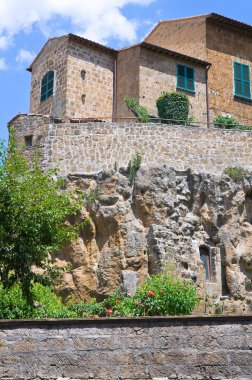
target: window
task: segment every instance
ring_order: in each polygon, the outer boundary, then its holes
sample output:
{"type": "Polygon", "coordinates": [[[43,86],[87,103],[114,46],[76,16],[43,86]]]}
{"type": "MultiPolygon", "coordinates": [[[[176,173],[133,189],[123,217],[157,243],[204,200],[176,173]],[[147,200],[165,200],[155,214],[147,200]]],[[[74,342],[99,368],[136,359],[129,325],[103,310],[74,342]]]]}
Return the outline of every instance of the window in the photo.
{"type": "Polygon", "coordinates": [[[192,92],[195,92],[194,71],[194,69],[190,67],[178,64],[177,67],[177,88],[192,92]]]}
{"type": "Polygon", "coordinates": [[[46,73],[46,74],[43,78],[41,84],[41,94],[40,101],[42,102],[46,100],[48,98],[53,95],[54,83],[54,71],[50,71],[46,73]]]}
{"type": "Polygon", "coordinates": [[[25,146],[27,150],[28,149],[32,147],[32,142],[33,136],[31,135],[26,136],[24,138],[25,142],[25,146]]]}
{"type": "Polygon", "coordinates": [[[204,246],[200,246],[199,248],[200,252],[200,260],[202,261],[204,269],[205,269],[206,276],[206,280],[209,281],[211,281],[212,267],[210,251],[208,247],[204,246]]]}
{"type": "Polygon", "coordinates": [[[235,96],[244,98],[249,99],[251,99],[250,84],[250,69],[249,65],[242,64],[237,62],[234,62],[234,92],[235,96]]]}

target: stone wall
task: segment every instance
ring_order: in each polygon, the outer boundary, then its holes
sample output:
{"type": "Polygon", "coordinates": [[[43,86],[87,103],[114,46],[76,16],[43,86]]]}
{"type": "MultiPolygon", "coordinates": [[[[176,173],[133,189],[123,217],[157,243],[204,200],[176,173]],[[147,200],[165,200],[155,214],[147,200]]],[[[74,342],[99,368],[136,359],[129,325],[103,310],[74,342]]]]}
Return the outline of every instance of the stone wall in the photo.
{"type": "Polygon", "coordinates": [[[49,40],[36,58],[32,65],[32,78],[31,89],[30,112],[40,114],[44,114],[59,118],[73,118],[102,117],[112,118],[113,102],[113,90],[115,55],[112,51],[107,51],[106,48],[99,48],[94,44],[80,43],[80,38],[76,41],[72,38],[65,36],[66,37],[54,38],[49,40]],[[50,70],[55,71],[54,90],[54,94],[44,101],[40,103],[41,83],[44,76],[50,70]]]}
{"type": "Polygon", "coordinates": [[[212,118],[213,117],[222,113],[227,113],[233,115],[241,123],[247,125],[252,125],[252,102],[244,99],[239,99],[234,96],[234,86],[233,65],[235,61],[243,64],[250,65],[250,83],[252,83],[252,53],[251,49],[252,43],[252,37],[236,30],[231,30],[212,23],[207,23],[207,60],[213,64],[209,72],[210,111],[212,118]]]}
{"type": "Polygon", "coordinates": [[[116,117],[119,118],[126,117],[130,117],[135,116],[128,109],[124,101],[125,96],[128,96],[134,98],[139,101],[139,55],[140,47],[132,47],[127,49],[124,49],[118,52],[117,65],[116,95],[116,117]]]}
{"type": "Polygon", "coordinates": [[[182,19],[178,19],[165,21],[160,22],[146,38],[145,41],[172,50],[194,57],[201,59],[206,60],[206,31],[205,16],[200,17],[191,17],[182,19]]]}
{"type": "MultiPolygon", "coordinates": [[[[205,68],[199,65],[198,66],[194,63],[187,62],[170,57],[166,54],[145,48],[141,48],[140,55],[139,91],[139,98],[140,104],[147,107],[150,115],[157,115],[156,101],[164,92],[177,90],[177,64],[186,65],[194,68],[195,74],[195,92],[191,92],[187,91],[186,93],[189,98],[190,107],[189,114],[194,116],[196,121],[199,122],[206,123],[206,115],[207,111],[206,104],[206,85],[205,68]]],[[[184,92],[182,91],[178,89],[178,91],[184,92]]]]}
{"type": "Polygon", "coordinates": [[[47,115],[51,115],[62,118],[65,116],[66,108],[66,91],[67,69],[67,46],[68,44],[66,36],[61,38],[54,38],[49,40],[35,60],[32,65],[31,93],[30,96],[30,112],[47,115]],[[41,82],[44,76],[49,70],[53,70],[55,73],[54,88],[54,94],[41,103],[40,101],[41,87],[41,82]]]}
{"type": "Polygon", "coordinates": [[[138,153],[142,155],[143,166],[158,163],[166,164],[180,170],[191,169],[195,172],[203,172],[219,174],[228,166],[241,166],[252,170],[252,131],[242,131],[210,129],[194,127],[171,126],[156,124],[130,124],[108,123],[66,123],[60,124],[50,122],[50,117],[19,115],[11,121],[17,131],[20,143],[26,135],[32,134],[35,147],[37,142],[42,149],[42,161],[45,166],[53,166],[58,165],[62,175],[77,173],[91,173],[127,165],[128,161],[138,153]]]}
{"type": "Polygon", "coordinates": [[[72,379],[81,380],[172,380],[252,380],[252,354],[251,350],[252,334],[252,316],[251,316],[207,317],[177,317],[126,319],[73,320],[15,321],[0,321],[0,378],[8,380],[68,380],[72,379]]]}
{"type": "Polygon", "coordinates": [[[243,32],[237,28],[228,27],[223,24],[214,22],[206,18],[206,16],[200,16],[190,18],[167,21],[162,22],[158,24],[146,39],[146,41],[154,44],[186,54],[190,56],[206,60],[211,63],[209,74],[209,87],[210,113],[211,119],[222,113],[227,113],[233,115],[241,124],[252,125],[252,102],[249,100],[234,98],[234,88],[233,65],[234,61],[250,65],[250,81],[252,84],[252,56],[251,49],[252,39],[250,33],[243,32]]]}
{"type": "Polygon", "coordinates": [[[72,118],[99,117],[112,118],[113,100],[113,89],[115,57],[110,52],[102,51],[94,47],[82,45],[75,41],[70,40],[67,61],[67,77],[66,100],[66,116],[72,118]],[[82,70],[85,70],[85,74],[81,75],[82,70]]]}

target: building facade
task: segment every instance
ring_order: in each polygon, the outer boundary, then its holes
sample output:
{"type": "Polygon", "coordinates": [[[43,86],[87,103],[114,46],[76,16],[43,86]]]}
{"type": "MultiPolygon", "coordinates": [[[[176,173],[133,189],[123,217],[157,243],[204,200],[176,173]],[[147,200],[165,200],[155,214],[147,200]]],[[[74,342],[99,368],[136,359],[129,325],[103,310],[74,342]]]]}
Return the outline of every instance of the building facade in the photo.
{"type": "Polygon", "coordinates": [[[200,125],[205,126],[216,116],[224,113],[233,115],[243,125],[252,125],[252,105],[251,92],[252,70],[252,27],[248,25],[214,14],[160,22],[146,38],[144,42],[125,49],[115,50],[72,34],[49,40],[28,69],[32,74],[30,112],[37,114],[44,114],[65,120],[86,118],[119,121],[133,116],[126,106],[124,100],[125,96],[133,97],[142,105],[147,107],[150,116],[157,116],[156,101],[161,94],[167,91],[179,91],[188,94],[190,102],[190,113],[200,125]]]}
{"type": "Polygon", "coordinates": [[[252,106],[251,93],[252,71],[252,26],[215,14],[206,15],[187,18],[177,20],[165,21],[160,22],[146,38],[145,41],[166,48],[173,49],[179,52],[208,61],[212,64],[208,72],[209,98],[209,106],[211,118],[224,113],[230,114],[236,118],[241,123],[247,125],[252,125],[252,106]]]}

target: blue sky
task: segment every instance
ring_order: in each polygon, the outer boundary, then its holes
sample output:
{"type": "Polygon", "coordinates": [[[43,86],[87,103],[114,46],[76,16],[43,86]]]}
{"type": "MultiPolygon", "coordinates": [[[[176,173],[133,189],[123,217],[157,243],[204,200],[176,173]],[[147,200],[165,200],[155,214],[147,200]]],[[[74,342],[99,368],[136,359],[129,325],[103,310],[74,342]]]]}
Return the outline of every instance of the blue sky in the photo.
{"type": "Polygon", "coordinates": [[[252,25],[252,0],[201,0],[77,0],[44,0],[40,1],[28,0],[0,0],[0,81],[1,85],[0,100],[1,107],[0,114],[0,139],[7,139],[7,122],[19,112],[27,113],[29,109],[30,73],[25,70],[49,37],[70,33],[75,33],[116,48],[127,46],[143,39],[158,21],[214,12],[252,25]]]}

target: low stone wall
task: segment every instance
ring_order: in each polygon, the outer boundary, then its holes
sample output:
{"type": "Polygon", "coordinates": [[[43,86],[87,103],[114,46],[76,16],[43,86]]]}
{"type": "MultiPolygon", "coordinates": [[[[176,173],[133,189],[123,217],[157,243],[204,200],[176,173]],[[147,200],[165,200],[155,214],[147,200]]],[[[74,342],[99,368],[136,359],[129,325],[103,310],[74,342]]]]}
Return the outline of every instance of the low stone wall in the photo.
{"type": "Polygon", "coordinates": [[[128,380],[132,379],[141,380],[147,379],[158,380],[252,380],[252,314],[247,316],[165,317],[122,319],[62,320],[10,321],[0,321],[0,378],[8,380],[45,380],[49,379],[108,380],[128,380]]]}
{"type": "Polygon", "coordinates": [[[185,170],[190,168],[195,172],[206,172],[219,174],[228,166],[242,166],[252,170],[252,131],[236,131],[179,126],[172,126],[156,124],[123,124],[103,122],[73,123],[57,123],[44,116],[34,115],[24,115],[20,114],[10,122],[15,126],[20,143],[25,135],[33,135],[33,148],[40,147],[44,166],[59,166],[61,174],[82,174],[98,172],[103,169],[110,170],[116,167],[124,166],[138,153],[142,155],[143,165],[166,164],[178,170],[185,170]]]}

